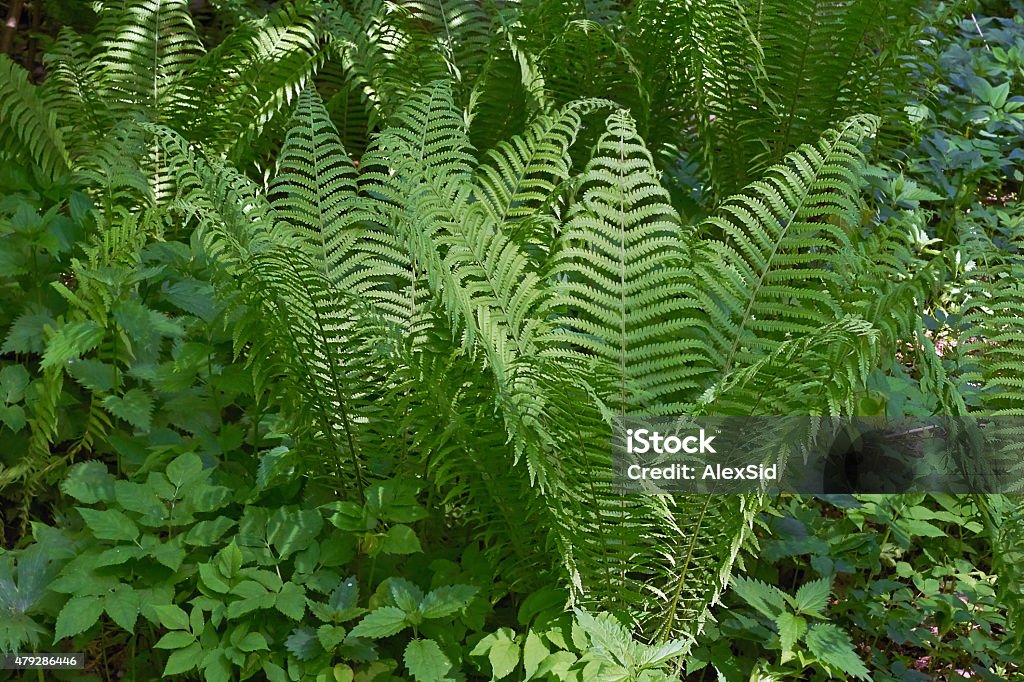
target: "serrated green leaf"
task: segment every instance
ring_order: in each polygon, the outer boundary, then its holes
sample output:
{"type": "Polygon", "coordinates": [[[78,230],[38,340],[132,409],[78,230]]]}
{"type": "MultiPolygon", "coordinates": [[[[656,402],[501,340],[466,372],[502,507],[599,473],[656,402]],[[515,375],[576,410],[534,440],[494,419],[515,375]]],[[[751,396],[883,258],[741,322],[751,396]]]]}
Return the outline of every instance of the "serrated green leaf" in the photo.
{"type": "Polygon", "coordinates": [[[68,600],[58,615],[55,627],[54,642],[79,634],[90,628],[96,623],[103,611],[103,601],[97,596],[78,596],[68,600]]]}
{"type": "Polygon", "coordinates": [[[796,643],[806,630],[806,623],[803,619],[787,611],[781,614],[775,621],[779,633],[781,648],[784,655],[792,650],[796,643]]]}
{"type": "Polygon", "coordinates": [[[315,632],[310,627],[299,627],[286,640],[285,645],[287,650],[292,653],[295,657],[301,661],[306,661],[310,660],[316,656],[321,648],[315,632]]]}
{"type": "Polygon", "coordinates": [[[479,591],[476,587],[465,585],[451,585],[437,588],[424,597],[420,606],[420,611],[424,618],[442,618],[453,614],[467,607],[479,591]]]}
{"type": "Polygon", "coordinates": [[[118,373],[116,367],[88,357],[87,359],[78,359],[70,361],[68,365],[68,372],[80,385],[94,392],[104,392],[112,390],[118,385],[118,373]]]}
{"type": "Polygon", "coordinates": [[[58,330],[46,345],[46,349],[40,367],[46,369],[64,365],[71,360],[79,357],[84,353],[94,348],[103,340],[104,330],[99,324],[91,320],[85,320],[66,324],[58,330]]]}
{"type": "Polygon", "coordinates": [[[319,641],[326,651],[332,651],[337,645],[344,641],[347,635],[347,631],[344,627],[324,624],[317,629],[317,636],[319,641]]]}
{"type": "Polygon", "coordinates": [[[416,585],[404,579],[395,577],[389,580],[389,587],[392,600],[397,607],[408,613],[414,612],[419,606],[424,597],[422,590],[416,585]]]}
{"type": "Polygon", "coordinates": [[[111,592],[107,594],[104,600],[104,608],[109,617],[122,628],[133,633],[140,610],[140,600],[137,592],[128,585],[120,585],[111,592]]]}
{"type": "Polygon", "coordinates": [[[799,587],[792,604],[798,613],[820,617],[824,617],[824,612],[831,594],[831,579],[824,578],[808,582],[799,587]]]}
{"type": "Polygon", "coordinates": [[[134,541],[139,535],[139,530],[136,524],[122,512],[116,509],[98,510],[88,508],[76,507],[86,524],[93,533],[96,538],[117,541],[134,541]]]}
{"type": "Polygon", "coordinates": [[[452,665],[437,643],[431,639],[413,639],[406,647],[403,659],[406,667],[417,682],[441,682],[452,665]]]}
{"type": "Polygon", "coordinates": [[[805,640],[808,649],[817,659],[837,672],[841,672],[856,678],[866,680],[870,679],[869,673],[862,660],[857,656],[852,642],[848,634],[836,626],[829,623],[819,623],[809,627],[805,640]]]}
{"type": "Polygon", "coordinates": [[[74,465],[69,469],[68,473],[60,488],[68,495],[85,504],[94,504],[100,502],[108,502],[114,499],[114,478],[108,471],[106,465],[99,461],[93,460],[74,465]]]}
{"type": "Polygon", "coordinates": [[[389,636],[398,633],[408,625],[405,612],[396,607],[384,606],[376,609],[365,616],[351,631],[350,636],[355,637],[365,637],[376,639],[389,636]]]}
{"type": "Polygon", "coordinates": [[[150,430],[153,411],[153,400],[146,391],[136,388],[128,391],[122,396],[108,396],[102,400],[103,406],[113,415],[125,421],[140,430],[145,431],[150,430]]]}
{"type": "Polygon", "coordinates": [[[733,591],[741,598],[760,613],[773,620],[782,612],[786,610],[786,595],[776,587],[768,585],[760,581],[743,577],[738,577],[733,582],[733,591]]]}
{"type": "Polygon", "coordinates": [[[56,327],[56,321],[51,312],[37,304],[32,304],[26,311],[19,316],[11,326],[3,344],[0,348],[0,353],[42,354],[45,349],[45,327],[56,327]]]}

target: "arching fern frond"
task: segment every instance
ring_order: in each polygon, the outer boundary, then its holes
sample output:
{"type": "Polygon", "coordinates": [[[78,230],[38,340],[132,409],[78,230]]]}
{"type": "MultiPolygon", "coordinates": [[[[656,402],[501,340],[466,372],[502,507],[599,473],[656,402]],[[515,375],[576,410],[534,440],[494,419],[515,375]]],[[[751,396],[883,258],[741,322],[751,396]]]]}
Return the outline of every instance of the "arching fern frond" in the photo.
{"type": "Polygon", "coordinates": [[[555,187],[569,179],[572,165],[569,149],[575,141],[581,127],[583,115],[600,108],[613,106],[611,102],[600,100],[581,100],[565,106],[555,116],[541,116],[534,120],[524,134],[503,142],[487,154],[476,173],[480,197],[496,221],[515,240],[521,243],[541,244],[550,241],[550,232],[554,215],[540,215],[539,210],[553,200],[555,187]],[[535,234],[546,229],[547,235],[535,234]]]}
{"type": "Polygon", "coordinates": [[[55,117],[37,88],[29,82],[27,72],[5,55],[0,54],[0,151],[0,155],[30,160],[35,163],[51,178],[64,174],[69,167],[68,153],[56,124],[55,117]]]}
{"type": "Polygon", "coordinates": [[[360,413],[373,410],[380,426],[387,423],[375,405],[374,395],[382,389],[381,365],[390,334],[369,308],[352,296],[337,290],[306,254],[304,240],[276,218],[271,207],[247,180],[216,162],[206,161],[174,134],[162,128],[154,128],[176,172],[180,210],[197,221],[206,250],[221,263],[253,310],[244,316],[235,333],[236,347],[255,365],[258,390],[274,390],[297,435],[332,452],[338,477],[361,491],[367,483],[365,456],[361,441],[360,413]]]}
{"type": "Polygon", "coordinates": [[[140,109],[146,110],[153,121],[183,117],[182,111],[193,108],[194,94],[178,90],[186,69],[205,51],[198,37],[186,0],[132,0],[126,3],[107,3],[103,8],[97,30],[100,48],[94,67],[102,79],[104,93],[111,107],[124,112],[140,109]]]}
{"type": "Polygon", "coordinates": [[[648,411],[673,414],[679,407],[673,401],[690,385],[688,363],[694,359],[693,343],[672,335],[672,320],[682,314],[684,248],[678,217],[661,186],[649,152],[638,137],[632,119],[623,111],[614,112],[607,120],[608,131],[599,141],[594,157],[583,175],[582,197],[568,216],[568,223],[555,248],[552,277],[559,282],[557,304],[562,310],[558,321],[567,329],[567,342],[615,366],[620,378],[619,394],[613,404],[625,414],[645,406],[648,411]]]}
{"type": "MultiPolygon", "coordinates": [[[[837,267],[840,252],[850,244],[843,226],[860,222],[855,200],[864,159],[858,145],[876,129],[877,118],[865,116],[850,119],[837,130],[826,134],[817,145],[804,145],[745,189],[744,193],[728,199],[714,215],[701,224],[691,256],[690,289],[693,311],[686,324],[701,341],[703,358],[697,364],[706,367],[706,381],[712,384],[735,368],[754,362],[771,353],[785,340],[811,334],[841,316],[841,292],[845,286],[842,272],[837,267]]],[[[749,403],[716,404],[716,411],[748,415],[749,403]]]]}
{"type": "Polygon", "coordinates": [[[305,235],[316,261],[323,264],[324,272],[341,290],[350,291],[356,288],[365,266],[353,261],[355,245],[362,231],[348,229],[354,222],[367,217],[366,203],[357,197],[356,169],[346,152],[315,88],[307,87],[300,96],[288,133],[278,159],[278,172],[270,186],[269,194],[275,213],[305,235]]]}

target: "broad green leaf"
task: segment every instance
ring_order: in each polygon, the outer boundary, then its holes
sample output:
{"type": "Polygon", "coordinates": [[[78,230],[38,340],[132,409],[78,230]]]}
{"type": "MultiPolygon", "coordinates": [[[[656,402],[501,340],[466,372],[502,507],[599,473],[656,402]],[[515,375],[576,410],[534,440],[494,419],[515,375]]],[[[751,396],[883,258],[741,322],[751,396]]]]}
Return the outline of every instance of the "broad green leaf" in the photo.
{"type": "Polygon", "coordinates": [[[215,564],[220,574],[226,578],[231,578],[235,576],[241,568],[243,561],[243,555],[233,540],[232,542],[218,552],[215,558],[215,564]]]}
{"type": "Polygon", "coordinates": [[[0,371],[0,403],[12,404],[19,402],[23,399],[25,391],[30,381],[30,376],[27,369],[23,366],[19,364],[5,366],[0,371]]]}
{"type": "Polygon", "coordinates": [[[164,634],[153,646],[158,649],[166,649],[170,650],[181,649],[187,647],[196,641],[196,637],[189,632],[178,630],[164,634]]]}
{"type": "Polygon", "coordinates": [[[869,673],[862,660],[858,657],[848,634],[836,626],[830,623],[821,623],[810,626],[805,639],[808,650],[820,661],[835,670],[859,679],[870,680],[869,673]]]}
{"type": "Polygon", "coordinates": [[[114,484],[115,496],[118,504],[126,510],[135,512],[159,522],[165,519],[167,510],[163,502],[149,486],[122,480],[118,480],[114,484]]]}
{"type": "Polygon", "coordinates": [[[396,554],[400,555],[418,553],[423,551],[418,538],[412,528],[404,525],[395,525],[388,529],[380,546],[380,550],[387,554],[396,554]]]}
{"type": "Polygon", "coordinates": [[[524,680],[531,680],[536,673],[541,663],[549,654],[548,648],[540,637],[531,630],[527,634],[523,647],[523,656],[525,675],[524,680]]]}
{"type": "Polygon", "coordinates": [[[430,639],[414,639],[407,645],[404,655],[404,663],[417,682],[440,682],[451,668],[451,663],[434,640],[430,639]]]}
{"type": "Polygon", "coordinates": [[[134,541],[139,535],[139,530],[135,523],[121,511],[115,509],[99,510],[77,507],[86,524],[92,531],[96,538],[101,539],[119,541],[134,541]]]}
{"type": "Polygon", "coordinates": [[[218,510],[230,502],[232,495],[231,489],[224,486],[201,485],[193,488],[187,488],[185,492],[185,499],[191,503],[195,511],[206,513],[218,510]]]}
{"type": "Polygon", "coordinates": [[[115,492],[114,485],[115,479],[108,471],[106,465],[99,461],[93,460],[74,465],[70,468],[61,488],[66,494],[85,504],[94,504],[100,502],[108,502],[114,499],[115,492]]]}
{"type": "Polygon", "coordinates": [[[350,637],[367,637],[373,639],[383,638],[398,633],[408,625],[405,612],[396,607],[384,606],[379,607],[368,614],[351,630],[350,637]]]}
{"type": "Polygon", "coordinates": [[[25,426],[27,422],[27,418],[24,409],[21,405],[4,405],[0,404],[0,425],[5,425],[12,431],[16,433],[20,432],[25,426]]]}
{"type": "Polygon", "coordinates": [[[269,647],[263,634],[256,632],[250,632],[237,643],[237,648],[242,651],[247,652],[262,650],[269,650],[269,647]]]}
{"type": "Polygon", "coordinates": [[[185,550],[182,544],[182,540],[181,536],[177,536],[168,542],[162,543],[154,536],[147,535],[143,539],[143,544],[146,548],[149,554],[158,562],[174,571],[178,570],[183,562],[185,557],[185,550]]]}
{"type": "Polygon", "coordinates": [[[146,391],[136,388],[128,391],[122,396],[108,396],[102,400],[103,406],[113,415],[123,420],[142,431],[146,431],[150,429],[153,411],[153,400],[146,391]]]}
{"type": "Polygon", "coordinates": [[[201,563],[198,567],[202,584],[207,588],[217,593],[223,594],[230,591],[230,587],[220,574],[214,563],[201,563]]]}
{"type": "Polygon", "coordinates": [[[493,643],[488,652],[488,659],[492,668],[493,679],[500,680],[511,674],[518,664],[520,656],[520,647],[514,640],[506,636],[501,636],[493,643]]]}
{"type": "Polygon", "coordinates": [[[823,578],[802,585],[798,590],[792,603],[798,613],[820,617],[824,617],[824,612],[831,594],[831,579],[823,578]]]}
{"type": "Polygon", "coordinates": [[[276,598],[275,605],[276,609],[293,620],[300,621],[305,613],[305,605],[306,601],[305,592],[305,588],[292,582],[287,582],[282,587],[276,598]]]}
{"type": "Polygon", "coordinates": [[[199,643],[193,643],[185,648],[174,651],[169,657],[163,673],[163,677],[184,673],[196,667],[202,658],[203,650],[199,643]]]}
{"type": "Polygon", "coordinates": [[[170,630],[188,630],[189,626],[189,618],[185,611],[178,606],[173,604],[155,605],[153,608],[159,620],[161,625],[170,630]]]}
{"type": "Polygon", "coordinates": [[[436,588],[424,597],[420,606],[420,610],[424,618],[442,618],[453,614],[467,607],[479,591],[476,587],[465,585],[451,585],[436,588]]]}
{"type": "Polygon", "coordinates": [[[207,547],[212,545],[218,541],[224,534],[236,524],[236,521],[225,516],[220,516],[215,519],[197,522],[188,532],[185,536],[184,540],[185,544],[207,547]]]}
{"type": "Polygon", "coordinates": [[[267,539],[272,544],[280,559],[285,559],[294,553],[309,547],[321,530],[323,525],[322,517],[319,511],[310,509],[302,510],[279,508],[272,513],[267,528],[267,539]]]}
{"type": "Polygon", "coordinates": [[[190,452],[180,455],[169,463],[166,468],[166,475],[168,479],[174,486],[180,490],[188,484],[193,483],[203,475],[203,466],[201,458],[195,453],[190,452]]]}
{"type": "Polygon", "coordinates": [[[366,508],[370,515],[390,521],[400,523],[410,523],[425,518],[427,514],[425,509],[416,501],[417,489],[415,485],[407,481],[393,479],[373,485],[367,492],[366,508]]]}
{"type": "Polygon", "coordinates": [[[55,626],[54,642],[82,633],[96,623],[103,611],[103,601],[97,596],[78,596],[68,600],[58,615],[55,626]]]}
{"type": "Polygon", "coordinates": [[[134,632],[136,621],[140,611],[140,600],[137,592],[128,585],[120,585],[105,596],[104,607],[107,614],[117,625],[130,632],[134,632]]]}

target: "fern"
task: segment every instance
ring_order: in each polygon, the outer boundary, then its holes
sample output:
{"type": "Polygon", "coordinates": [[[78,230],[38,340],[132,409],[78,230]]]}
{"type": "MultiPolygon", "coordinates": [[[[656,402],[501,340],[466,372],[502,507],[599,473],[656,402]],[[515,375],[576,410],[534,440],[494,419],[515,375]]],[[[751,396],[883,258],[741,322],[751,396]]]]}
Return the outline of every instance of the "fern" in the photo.
{"type": "Polygon", "coordinates": [[[53,178],[65,173],[69,167],[68,153],[52,112],[48,110],[46,101],[28,79],[28,74],[5,55],[0,55],[0,140],[5,156],[28,159],[38,164],[46,174],[53,178]]]}
{"type": "Polygon", "coordinates": [[[607,119],[608,132],[599,141],[596,153],[584,175],[581,200],[570,212],[565,230],[556,245],[552,277],[562,283],[557,303],[567,310],[559,320],[567,329],[572,343],[615,366],[621,381],[616,402],[624,413],[634,412],[644,405],[652,412],[671,413],[678,411],[671,398],[685,390],[690,372],[686,365],[695,358],[692,344],[672,338],[671,321],[683,313],[682,265],[685,258],[678,217],[658,181],[650,154],[637,136],[634,124],[625,112],[616,112],[607,119]]]}
{"type": "Polygon", "coordinates": [[[275,213],[306,234],[316,259],[324,264],[325,270],[342,290],[348,290],[353,283],[345,281],[344,276],[359,266],[348,262],[354,250],[354,244],[359,232],[348,228],[366,212],[357,196],[356,172],[315,89],[308,88],[301,94],[278,160],[278,172],[271,185],[269,194],[275,213]]]}
{"type": "MultiPolygon", "coordinates": [[[[688,318],[701,341],[703,358],[697,364],[706,368],[705,381],[712,383],[738,366],[743,366],[773,352],[784,339],[811,334],[841,315],[841,293],[845,287],[839,265],[841,251],[851,244],[841,225],[855,223],[859,214],[854,203],[863,157],[857,145],[875,130],[876,118],[856,117],[846,122],[837,132],[827,134],[816,146],[805,145],[767,172],[762,180],[752,183],[743,194],[730,199],[696,233],[702,237],[691,256],[692,268],[689,287],[693,312],[688,318]]],[[[738,414],[748,413],[749,404],[717,404],[716,411],[738,414]]]]}

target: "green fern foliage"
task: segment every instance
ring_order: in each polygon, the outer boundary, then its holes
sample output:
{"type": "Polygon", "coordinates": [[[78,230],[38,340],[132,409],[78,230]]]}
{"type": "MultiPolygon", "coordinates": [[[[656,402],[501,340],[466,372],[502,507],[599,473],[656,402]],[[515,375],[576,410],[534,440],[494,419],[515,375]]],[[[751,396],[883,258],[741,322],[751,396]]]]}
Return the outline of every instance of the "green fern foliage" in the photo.
{"type": "Polygon", "coordinates": [[[270,186],[269,196],[276,213],[306,235],[317,261],[324,263],[327,273],[342,274],[344,260],[351,255],[356,232],[346,228],[359,217],[355,167],[343,148],[337,131],[315,89],[310,87],[301,94],[278,160],[278,172],[270,186]]]}
{"type": "Polygon", "coordinates": [[[49,110],[45,99],[29,81],[27,72],[5,55],[0,55],[0,145],[5,156],[16,158],[26,158],[37,164],[51,179],[69,170],[69,160],[62,136],[57,126],[53,112],[49,110]]]}
{"type": "Polygon", "coordinates": [[[583,177],[581,201],[573,207],[557,245],[552,274],[561,284],[557,304],[568,310],[560,320],[570,334],[571,343],[616,367],[621,383],[617,403],[625,414],[646,405],[654,412],[676,408],[668,397],[684,388],[689,374],[687,363],[695,358],[686,342],[672,337],[671,321],[683,313],[682,266],[686,259],[678,216],[670,205],[666,191],[661,187],[649,152],[638,137],[633,122],[625,112],[618,111],[608,117],[607,128],[583,177]]]}
{"type": "MultiPolygon", "coordinates": [[[[744,193],[726,201],[715,214],[704,222],[696,234],[701,237],[691,257],[692,273],[690,288],[695,314],[690,318],[703,339],[705,378],[711,382],[774,351],[785,339],[812,334],[842,314],[840,302],[845,285],[842,272],[837,269],[841,252],[851,244],[843,226],[857,223],[859,214],[855,201],[863,159],[859,144],[874,131],[878,120],[868,116],[851,118],[835,132],[827,133],[817,145],[805,145],[767,171],[763,179],[749,185],[744,193]]],[[[750,405],[719,405],[715,409],[745,414],[750,405]]]]}

